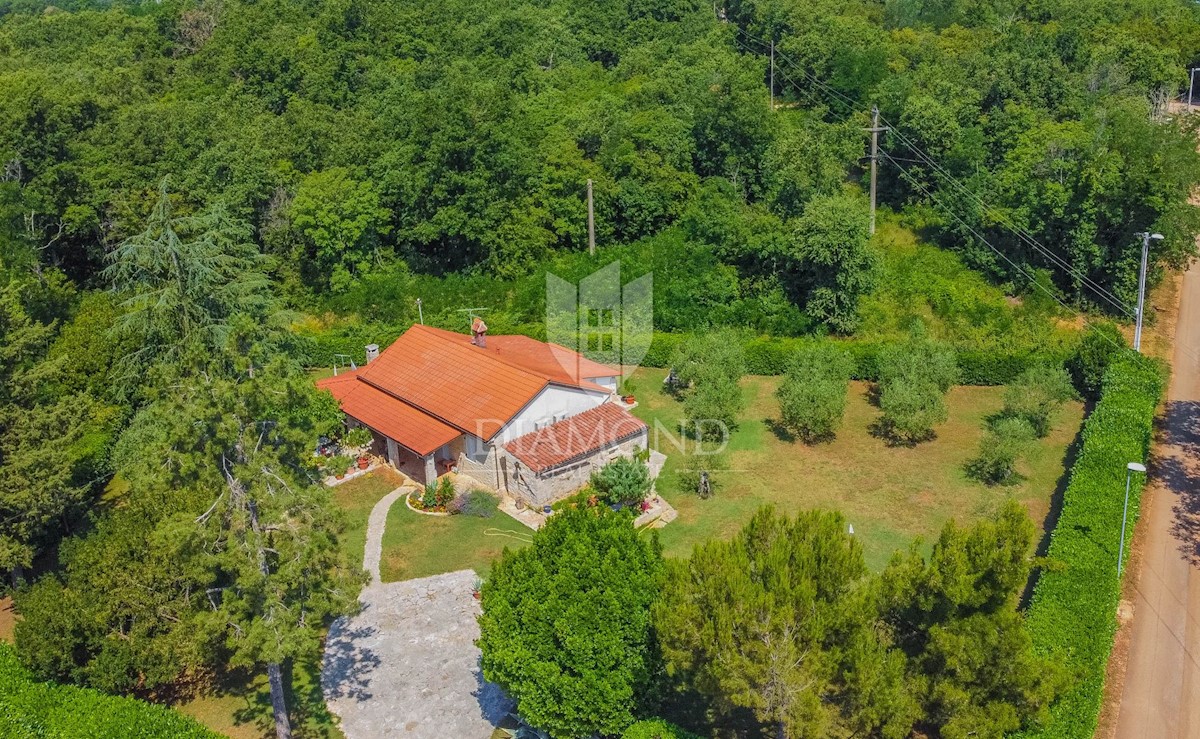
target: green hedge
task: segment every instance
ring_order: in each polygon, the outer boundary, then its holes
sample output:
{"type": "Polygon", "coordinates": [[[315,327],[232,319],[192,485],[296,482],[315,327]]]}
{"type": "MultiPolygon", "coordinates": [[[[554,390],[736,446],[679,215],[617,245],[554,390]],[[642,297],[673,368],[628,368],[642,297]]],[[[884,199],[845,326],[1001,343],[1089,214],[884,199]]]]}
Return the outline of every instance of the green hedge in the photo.
{"type": "Polygon", "coordinates": [[[701,739],[698,735],[694,734],[661,719],[640,721],[629,727],[622,735],[622,739],[701,739]]]}
{"type": "MultiPolygon", "coordinates": [[[[1072,354],[1074,347],[1064,345],[1052,348],[995,348],[955,347],[960,373],[960,383],[971,385],[1001,385],[1009,383],[1029,367],[1042,364],[1062,366],[1072,354]]],[[[791,355],[810,339],[793,338],[754,337],[744,343],[748,373],[758,375],[782,375],[791,355]]],[[[877,358],[887,342],[850,339],[823,339],[836,342],[848,352],[853,360],[853,379],[873,381],[878,377],[877,358]]],[[[650,350],[640,364],[652,367],[668,367],[676,347],[686,339],[686,335],[655,333],[650,350]]]]}
{"type": "MultiPolygon", "coordinates": [[[[335,354],[348,354],[360,365],[365,359],[365,344],[377,343],[384,348],[403,331],[402,327],[381,324],[345,323],[330,327],[303,325],[296,328],[294,355],[306,367],[332,367],[335,354]]],[[[956,346],[961,383],[971,385],[1001,385],[1009,383],[1030,366],[1041,364],[1063,365],[1075,350],[1073,346],[1061,345],[1053,348],[956,346]]],[[[749,337],[744,343],[748,373],[758,375],[782,375],[792,354],[809,338],[749,337]]],[[[855,339],[823,339],[837,342],[852,356],[854,369],[853,379],[872,381],[877,379],[877,356],[887,342],[855,339]]],[[[640,362],[642,366],[668,368],[677,347],[688,338],[688,334],[656,332],[647,354],[640,362]]],[[[530,324],[508,326],[505,333],[517,333],[545,341],[544,326],[530,324]]]]}
{"type": "MultiPolygon", "coordinates": [[[[1067,692],[1052,705],[1051,718],[1041,729],[1023,736],[1060,739],[1092,737],[1101,705],[1107,663],[1113,644],[1120,589],[1116,569],[1127,462],[1144,461],[1150,444],[1154,414],[1163,389],[1163,373],[1153,361],[1128,351],[1117,358],[1105,373],[1101,398],[1084,426],[1082,448],[1073,469],[1047,556],[1051,564],[1039,577],[1026,617],[1036,649],[1068,667],[1072,678],[1067,692]]],[[[1141,484],[1131,491],[1129,536],[1138,515],[1141,484]]]]}
{"type": "Polygon", "coordinates": [[[89,689],[34,681],[29,673],[19,662],[11,646],[0,642],[0,739],[36,737],[40,739],[108,739],[115,736],[130,739],[220,739],[218,735],[189,718],[165,708],[128,698],[111,696],[89,689]]]}

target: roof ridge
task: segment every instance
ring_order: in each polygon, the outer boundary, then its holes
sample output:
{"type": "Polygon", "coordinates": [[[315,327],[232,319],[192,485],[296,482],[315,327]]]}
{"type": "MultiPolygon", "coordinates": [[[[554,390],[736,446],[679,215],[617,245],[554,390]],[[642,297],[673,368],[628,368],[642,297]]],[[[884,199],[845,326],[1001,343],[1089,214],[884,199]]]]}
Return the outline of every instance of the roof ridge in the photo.
{"type": "MultiPolygon", "coordinates": [[[[482,349],[482,355],[493,361],[506,365],[532,377],[544,380],[548,383],[583,389],[593,389],[584,386],[585,379],[579,373],[577,368],[573,382],[566,383],[557,378],[551,377],[545,373],[535,371],[527,366],[499,356],[498,347],[495,353],[489,352],[486,346],[482,347],[471,345],[476,349],[482,349]]],[[[587,359],[585,355],[553,342],[543,341],[521,334],[502,334],[492,338],[509,337],[518,337],[550,347],[556,347],[571,353],[580,358],[587,359]]],[[[415,323],[412,328],[428,329],[436,337],[446,339],[444,334],[448,333],[465,338],[470,338],[465,334],[461,334],[445,329],[415,323]]],[[[564,371],[571,377],[570,370],[564,367],[564,371]]]]}

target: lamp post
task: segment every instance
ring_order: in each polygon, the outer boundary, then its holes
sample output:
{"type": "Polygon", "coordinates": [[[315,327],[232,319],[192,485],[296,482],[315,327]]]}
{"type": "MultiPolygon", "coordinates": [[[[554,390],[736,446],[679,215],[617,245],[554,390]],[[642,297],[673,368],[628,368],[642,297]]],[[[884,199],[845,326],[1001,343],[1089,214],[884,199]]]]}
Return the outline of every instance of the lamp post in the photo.
{"type": "Polygon", "coordinates": [[[1142,236],[1143,244],[1139,274],[1138,301],[1136,315],[1136,324],[1133,348],[1140,353],[1140,348],[1143,323],[1145,291],[1146,276],[1148,264],[1148,256],[1150,241],[1161,241],[1164,237],[1159,233],[1142,232],[1136,235],[1142,236]]]}
{"type": "Polygon", "coordinates": [[[1145,473],[1146,469],[1144,465],[1136,462],[1131,462],[1127,464],[1127,474],[1122,522],[1121,535],[1118,552],[1117,574],[1119,579],[1122,572],[1122,562],[1126,529],[1129,497],[1131,485],[1131,479],[1134,472],[1141,473],[1145,473]]]}

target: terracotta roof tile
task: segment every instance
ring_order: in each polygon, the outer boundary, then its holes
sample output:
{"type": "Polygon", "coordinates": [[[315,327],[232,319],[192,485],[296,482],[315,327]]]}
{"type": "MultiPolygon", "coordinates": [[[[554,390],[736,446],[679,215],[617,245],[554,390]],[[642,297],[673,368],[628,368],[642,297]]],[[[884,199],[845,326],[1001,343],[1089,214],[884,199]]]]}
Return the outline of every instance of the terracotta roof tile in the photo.
{"type": "Polygon", "coordinates": [[[449,424],[488,440],[510,419],[547,385],[546,379],[496,361],[489,361],[483,350],[470,344],[469,337],[459,335],[463,341],[449,340],[425,326],[413,326],[384,351],[378,358],[360,370],[359,376],[363,381],[411,404],[449,424]]]}
{"type": "Polygon", "coordinates": [[[638,435],[647,429],[646,424],[612,402],[604,404],[505,443],[506,450],[537,474],[582,458],[595,451],[638,435]]]}
{"type": "Polygon", "coordinates": [[[428,454],[461,435],[461,431],[444,423],[412,406],[359,380],[356,372],[348,372],[318,381],[317,386],[330,391],[338,401],[343,411],[374,430],[387,436],[421,456],[428,454]]]}

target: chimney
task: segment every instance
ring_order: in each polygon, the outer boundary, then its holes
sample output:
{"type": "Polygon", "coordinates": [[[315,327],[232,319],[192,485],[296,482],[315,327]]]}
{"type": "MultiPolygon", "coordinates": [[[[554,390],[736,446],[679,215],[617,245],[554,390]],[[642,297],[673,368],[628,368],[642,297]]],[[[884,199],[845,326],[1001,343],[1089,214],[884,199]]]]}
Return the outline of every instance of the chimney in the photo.
{"type": "Polygon", "coordinates": [[[365,346],[366,354],[366,361],[368,364],[378,358],[380,352],[378,344],[371,343],[365,346]]]}
{"type": "Polygon", "coordinates": [[[473,318],[471,329],[472,331],[472,344],[482,348],[486,348],[486,333],[488,328],[481,318],[477,316],[473,318]]]}

